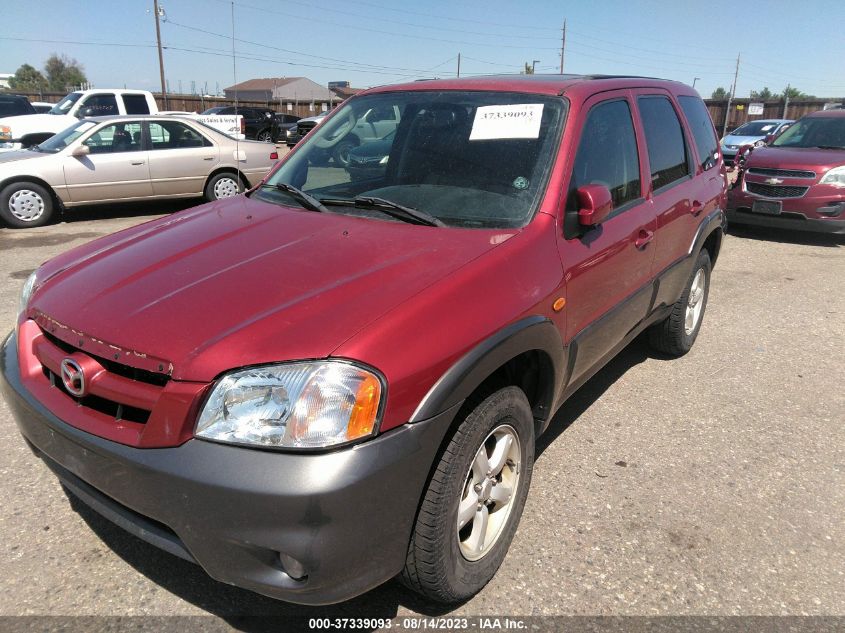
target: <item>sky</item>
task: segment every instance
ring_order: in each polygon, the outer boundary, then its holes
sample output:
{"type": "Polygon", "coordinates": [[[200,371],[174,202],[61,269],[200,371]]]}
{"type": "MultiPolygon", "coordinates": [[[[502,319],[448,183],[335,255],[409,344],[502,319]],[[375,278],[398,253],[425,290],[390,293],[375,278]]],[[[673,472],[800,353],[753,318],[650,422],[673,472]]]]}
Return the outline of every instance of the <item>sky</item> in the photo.
{"type": "MultiPolygon", "coordinates": [[[[238,81],[261,77],[305,76],[324,86],[328,81],[349,81],[353,87],[366,87],[423,78],[456,76],[460,52],[462,75],[519,73],[527,61],[539,73],[559,73],[562,24],[567,21],[564,69],[566,73],[643,75],[677,80],[694,86],[706,98],[717,87],[731,88],[739,54],[738,98],[765,87],[778,94],[788,85],[820,97],[845,97],[845,13],[842,0],[768,1],[615,0],[565,1],[533,0],[317,0],[161,0],[165,16],[161,25],[165,72],[170,91],[215,93],[238,81]],[[236,56],[232,60],[232,31],[236,56]]],[[[123,87],[159,90],[160,84],[152,0],[39,0],[35,2],[0,0],[4,25],[0,39],[0,72],[13,73],[24,62],[40,68],[52,52],[78,59],[95,88],[123,87]]]]}

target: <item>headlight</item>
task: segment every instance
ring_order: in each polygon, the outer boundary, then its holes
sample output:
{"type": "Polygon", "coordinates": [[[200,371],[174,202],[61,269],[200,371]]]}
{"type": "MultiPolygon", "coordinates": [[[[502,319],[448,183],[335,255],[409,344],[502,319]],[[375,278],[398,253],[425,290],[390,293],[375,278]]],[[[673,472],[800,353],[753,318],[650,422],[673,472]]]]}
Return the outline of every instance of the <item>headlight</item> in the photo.
{"type": "Polygon", "coordinates": [[[845,166],[841,166],[830,169],[820,180],[820,184],[831,184],[839,186],[845,186],[845,166]]]}
{"type": "Polygon", "coordinates": [[[383,390],[381,381],[374,373],[346,362],[334,361],[314,361],[289,363],[245,369],[229,373],[217,382],[200,415],[195,432],[196,437],[236,444],[280,448],[323,448],[347,443],[371,436],[376,432],[383,390]]]}
{"type": "Polygon", "coordinates": [[[38,286],[37,271],[33,271],[27,279],[22,289],[20,297],[18,314],[19,316],[25,312],[30,298],[38,286]]]}

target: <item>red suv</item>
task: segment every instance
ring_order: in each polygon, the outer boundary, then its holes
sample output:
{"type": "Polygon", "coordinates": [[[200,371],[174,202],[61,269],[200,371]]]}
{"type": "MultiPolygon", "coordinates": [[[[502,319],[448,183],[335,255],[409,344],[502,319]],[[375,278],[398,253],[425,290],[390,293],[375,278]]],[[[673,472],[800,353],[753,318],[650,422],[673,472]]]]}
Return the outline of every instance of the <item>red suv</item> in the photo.
{"type": "Polygon", "coordinates": [[[729,195],[728,219],[732,223],[774,227],[845,235],[845,110],[830,110],[813,113],[804,117],[764,147],[753,149],[729,195]]]}
{"type": "Polygon", "coordinates": [[[25,284],[17,325],[2,352],[3,392],[28,443],[74,495],[136,536],[198,565],[219,580],[290,601],[317,604],[349,599],[395,576],[429,597],[449,602],[468,598],[492,578],[512,541],[528,492],[537,439],[569,396],[642,331],[666,355],[686,354],[698,335],[723,234],[726,179],[714,127],[697,93],[679,83],[631,77],[528,76],[429,81],[373,89],[347,100],[252,191],[138,226],[67,252],[40,267],[25,284]],[[312,159],[342,143],[374,108],[390,108],[398,117],[391,145],[372,177],[350,180],[347,170],[312,159]]]}

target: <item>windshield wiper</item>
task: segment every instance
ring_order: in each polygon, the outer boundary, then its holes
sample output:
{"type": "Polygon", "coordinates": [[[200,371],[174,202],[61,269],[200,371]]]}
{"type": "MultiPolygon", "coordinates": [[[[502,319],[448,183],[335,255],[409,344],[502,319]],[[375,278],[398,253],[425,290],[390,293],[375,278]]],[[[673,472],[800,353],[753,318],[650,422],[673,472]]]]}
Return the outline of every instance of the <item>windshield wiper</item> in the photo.
{"type": "Polygon", "coordinates": [[[821,149],[834,150],[841,149],[845,149],[845,146],[839,146],[823,145],[819,145],[815,148],[821,149]]]}
{"type": "Polygon", "coordinates": [[[424,211],[412,207],[408,207],[383,198],[366,196],[360,196],[353,199],[337,199],[323,198],[322,202],[326,204],[342,205],[375,209],[400,220],[410,223],[431,226],[445,227],[447,225],[434,216],[424,211]]]}
{"type": "Polygon", "coordinates": [[[308,210],[320,212],[330,212],[318,199],[287,183],[265,183],[264,187],[274,188],[288,193],[308,210]]]}

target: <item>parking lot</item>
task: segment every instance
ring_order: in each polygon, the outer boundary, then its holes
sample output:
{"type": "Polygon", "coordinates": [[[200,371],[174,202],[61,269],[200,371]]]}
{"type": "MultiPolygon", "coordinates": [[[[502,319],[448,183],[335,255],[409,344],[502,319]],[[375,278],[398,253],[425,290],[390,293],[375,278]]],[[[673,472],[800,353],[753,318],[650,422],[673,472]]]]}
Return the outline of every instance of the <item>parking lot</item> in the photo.
{"type": "MultiPolygon", "coordinates": [[[[843,394],[845,240],[745,229],[727,238],[715,270],[704,326],[692,352],[678,361],[659,359],[637,340],[579,391],[558,414],[548,434],[541,439],[528,504],[512,548],[496,578],[475,598],[450,610],[427,603],[394,581],[345,604],[316,610],[287,604],[212,581],[199,568],[144,544],[82,506],[76,511],[52,474],[26,448],[4,403],[0,402],[0,506],[0,564],[4,577],[0,615],[179,615],[211,614],[226,619],[242,615],[332,615],[390,617],[406,614],[489,614],[716,615],[841,614],[845,608],[845,398],[843,394]]],[[[12,328],[20,286],[31,270],[50,257],[89,240],[188,206],[184,202],[75,210],[71,221],[26,231],[0,230],[0,325],[12,328]]]]}

